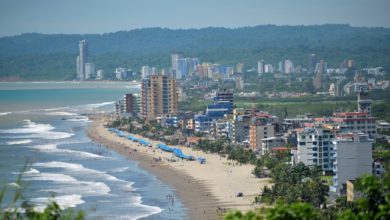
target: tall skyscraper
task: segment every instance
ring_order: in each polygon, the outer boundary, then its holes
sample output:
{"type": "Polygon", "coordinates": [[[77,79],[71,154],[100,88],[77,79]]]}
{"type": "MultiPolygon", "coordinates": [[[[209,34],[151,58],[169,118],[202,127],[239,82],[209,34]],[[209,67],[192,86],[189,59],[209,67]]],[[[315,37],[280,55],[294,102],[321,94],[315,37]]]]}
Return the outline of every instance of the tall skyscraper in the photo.
{"type": "Polygon", "coordinates": [[[150,75],[152,74],[150,73],[151,71],[149,66],[142,66],[141,70],[141,74],[142,78],[146,78],[150,75]]]}
{"type": "Polygon", "coordinates": [[[316,54],[311,54],[309,55],[308,64],[308,73],[314,73],[315,68],[317,63],[317,58],[316,54]]]}
{"type": "Polygon", "coordinates": [[[181,75],[178,75],[179,65],[179,60],[183,58],[183,54],[179,53],[175,53],[171,54],[172,70],[172,76],[176,79],[180,79],[181,77],[181,75]]]}
{"type": "Polygon", "coordinates": [[[264,60],[259,60],[258,63],[258,74],[260,75],[266,71],[264,70],[265,68],[264,60]]]}
{"type": "Polygon", "coordinates": [[[78,80],[83,80],[86,78],[85,73],[86,73],[85,69],[85,65],[88,61],[88,44],[86,40],[81,40],[83,41],[79,41],[79,55],[76,60],[77,64],[78,71],[77,72],[77,76],[78,80]]]}
{"type": "Polygon", "coordinates": [[[326,73],[327,69],[327,63],[323,60],[321,60],[316,64],[315,69],[315,73],[319,73],[323,74],[326,73]]]}
{"type": "Polygon", "coordinates": [[[284,73],[288,74],[290,73],[294,73],[295,71],[294,63],[291,60],[287,59],[284,62],[284,73]]]}
{"type": "Polygon", "coordinates": [[[160,115],[175,113],[177,113],[178,109],[178,95],[177,91],[176,80],[166,76],[158,75],[151,75],[146,78],[142,80],[141,87],[141,115],[148,119],[153,119],[160,115]]]}
{"type": "Polygon", "coordinates": [[[244,71],[244,63],[238,63],[237,66],[237,73],[243,73],[244,71]]]}

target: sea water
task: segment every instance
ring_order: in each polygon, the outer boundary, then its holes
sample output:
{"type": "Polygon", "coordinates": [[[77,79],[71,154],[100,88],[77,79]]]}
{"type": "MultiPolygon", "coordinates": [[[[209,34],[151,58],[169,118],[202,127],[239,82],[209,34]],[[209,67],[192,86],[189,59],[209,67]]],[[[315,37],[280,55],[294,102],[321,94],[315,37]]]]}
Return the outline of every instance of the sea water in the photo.
{"type": "Polygon", "coordinates": [[[184,206],[176,196],[172,188],[138,166],[136,161],[132,161],[101,145],[93,142],[86,136],[86,130],[91,122],[84,115],[89,113],[113,111],[114,101],[121,99],[125,93],[137,92],[139,88],[137,84],[123,83],[110,83],[42,82],[28,83],[0,83],[0,188],[7,187],[7,196],[1,205],[6,206],[11,199],[13,190],[18,186],[15,181],[25,165],[29,164],[22,174],[22,183],[26,185],[23,194],[24,199],[35,205],[36,209],[41,210],[51,201],[55,201],[63,208],[71,208],[83,210],[86,214],[87,219],[188,219],[184,206]],[[166,199],[169,194],[175,197],[174,203],[166,199]]]}

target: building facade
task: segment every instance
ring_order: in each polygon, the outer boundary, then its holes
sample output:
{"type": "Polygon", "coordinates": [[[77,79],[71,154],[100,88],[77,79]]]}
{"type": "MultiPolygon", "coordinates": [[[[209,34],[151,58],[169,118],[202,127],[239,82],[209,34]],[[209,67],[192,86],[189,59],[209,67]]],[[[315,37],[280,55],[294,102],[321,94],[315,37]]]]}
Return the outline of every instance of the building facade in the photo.
{"type": "Polygon", "coordinates": [[[80,80],[84,80],[86,71],[85,70],[85,65],[88,61],[88,44],[86,40],[81,40],[83,41],[79,41],[79,55],[76,60],[77,72],[77,79],[80,80]]]}
{"type": "Polygon", "coordinates": [[[178,109],[178,96],[177,89],[176,80],[166,76],[158,75],[152,75],[142,80],[141,87],[141,115],[146,118],[150,119],[154,119],[158,116],[166,114],[173,114],[177,113],[178,109]]]}
{"type": "Polygon", "coordinates": [[[338,135],[336,139],[331,143],[333,143],[335,155],[334,154],[335,161],[334,159],[333,174],[334,172],[333,181],[333,185],[330,189],[335,192],[340,193],[338,194],[345,192],[347,180],[354,180],[364,174],[372,175],[372,166],[373,162],[372,155],[372,146],[373,140],[369,139],[369,135],[359,132],[352,132],[354,133],[342,134],[338,135]]]}
{"type": "Polygon", "coordinates": [[[308,128],[300,129],[297,133],[297,142],[296,161],[293,162],[296,163],[302,162],[306,165],[313,166],[317,166],[321,167],[323,171],[332,171],[333,163],[333,152],[332,139],[335,138],[335,134],[330,131],[332,130],[322,127],[315,127],[313,128],[308,128]]]}
{"type": "Polygon", "coordinates": [[[269,137],[274,137],[274,126],[271,124],[264,124],[255,122],[257,123],[255,123],[251,125],[250,126],[249,136],[250,146],[253,151],[258,151],[262,154],[263,150],[262,140],[269,137]]]}
{"type": "Polygon", "coordinates": [[[140,98],[138,94],[133,94],[129,93],[131,94],[125,94],[124,97],[124,108],[125,112],[134,115],[132,116],[136,116],[139,112],[140,108],[140,98]]]}

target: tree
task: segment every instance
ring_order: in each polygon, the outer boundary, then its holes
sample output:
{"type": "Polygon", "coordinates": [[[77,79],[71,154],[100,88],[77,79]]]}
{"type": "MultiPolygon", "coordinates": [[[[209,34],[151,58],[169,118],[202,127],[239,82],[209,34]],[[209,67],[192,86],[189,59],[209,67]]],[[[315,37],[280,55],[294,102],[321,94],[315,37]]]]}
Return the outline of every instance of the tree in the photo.
{"type": "Polygon", "coordinates": [[[347,209],[339,214],[339,219],[390,219],[390,175],[388,171],[383,178],[379,178],[375,176],[364,176],[357,180],[357,188],[362,194],[362,198],[357,200],[355,209],[347,209]]]}
{"type": "Polygon", "coordinates": [[[313,207],[306,203],[292,203],[291,205],[281,204],[277,205],[273,208],[269,209],[267,215],[266,214],[266,219],[271,220],[308,220],[318,219],[319,217],[319,213],[313,207]]]}

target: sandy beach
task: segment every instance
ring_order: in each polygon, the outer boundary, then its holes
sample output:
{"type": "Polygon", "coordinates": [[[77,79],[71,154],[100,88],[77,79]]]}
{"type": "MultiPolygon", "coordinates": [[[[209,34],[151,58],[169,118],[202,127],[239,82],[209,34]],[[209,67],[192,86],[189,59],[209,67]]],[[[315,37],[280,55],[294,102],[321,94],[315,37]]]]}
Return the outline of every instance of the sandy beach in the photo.
{"type": "MultiPolygon", "coordinates": [[[[200,156],[206,158],[206,164],[201,164],[197,161],[186,161],[170,162],[166,159],[172,157],[171,153],[162,151],[153,147],[145,147],[131,141],[126,138],[119,137],[115,134],[110,132],[104,127],[105,121],[101,118],[93,116],[89,118],[93,120],[87,134],[95,141],[102,144],[131,159],[139,162],[140,167],[154,174],[161,180],[174,188],[178,197],[181,199],[187,208],[190,219],[217,219],[225,209],[249,210],[259,207],[253,204],[253,199],[261,190],[263,186],[269,184],[269,179],[262,179],[256,178],[251,173],[254,167],[253,165],[239,165],[220,156],[215,154],[209,154],[186,147],[177,146],[187,155],[200,156]],[[243,197],[236,197],[239,192],[243,193],[243,197]],[[161,158],[161,161],[157,161],[153,158],[161,158]]],[[[159,142],[142,138],[151,142],[155,147],[159,142]]],[[[141,136],[133,135],[139,138],[141,136]]]]}

